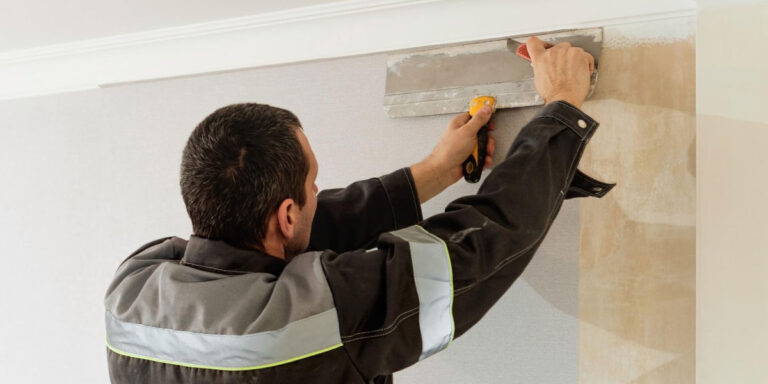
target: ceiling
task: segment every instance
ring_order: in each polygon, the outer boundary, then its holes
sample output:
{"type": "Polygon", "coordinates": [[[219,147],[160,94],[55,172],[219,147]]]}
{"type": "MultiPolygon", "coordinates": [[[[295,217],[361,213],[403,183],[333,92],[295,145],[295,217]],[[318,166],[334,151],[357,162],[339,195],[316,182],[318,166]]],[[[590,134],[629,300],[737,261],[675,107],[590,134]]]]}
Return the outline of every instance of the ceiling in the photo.
{"type": "Polygon", "coordinates": [[[220,0],[216,1],[204,0],[77,0],[61,1],[39,0],[2,0],[0,11],[0,52],[5,52],[130,33],[252,15],[335,2],[340,0],[220,0]]]}

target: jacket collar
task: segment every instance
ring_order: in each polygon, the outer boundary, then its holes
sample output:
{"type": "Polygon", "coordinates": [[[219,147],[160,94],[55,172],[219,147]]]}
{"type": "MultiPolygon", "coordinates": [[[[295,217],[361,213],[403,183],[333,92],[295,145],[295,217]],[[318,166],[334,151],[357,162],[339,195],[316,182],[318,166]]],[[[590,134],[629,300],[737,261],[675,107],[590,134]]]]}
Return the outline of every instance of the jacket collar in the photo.
{"type": "Polygon", "coordinates": [[[238,274],[258,272],[266,272],[276,276],[280,274],[286,265],[286,261],[257,250],[244,249],[235,247],[223,241],[211,240],[199,236],[191,235],[180,263],[186,265],[200,269],[221,273],[238,274]]]}

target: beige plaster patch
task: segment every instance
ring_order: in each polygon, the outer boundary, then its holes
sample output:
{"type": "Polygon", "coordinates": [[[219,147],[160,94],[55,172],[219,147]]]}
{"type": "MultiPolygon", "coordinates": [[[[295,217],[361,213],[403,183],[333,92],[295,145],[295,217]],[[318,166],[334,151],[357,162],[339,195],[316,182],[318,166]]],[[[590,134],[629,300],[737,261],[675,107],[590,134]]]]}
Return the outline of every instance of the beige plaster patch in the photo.
{"type": "MultiPolygon", "coordinates": [[[[617,182],[618,186],[602,200],[584,199],[580,206],[579,309],[580,329],[579,377],[581,383],[693,383],[695,378],[695,44],[692,36],[682,38],[605,46],[601,57],[600,80],[595,94],[583,109],[601,123],[582,160],[581,169],[599,178],[617,182]]],[[[624,41],[619,29],[606,29],[606,41],[624,41]]]]}

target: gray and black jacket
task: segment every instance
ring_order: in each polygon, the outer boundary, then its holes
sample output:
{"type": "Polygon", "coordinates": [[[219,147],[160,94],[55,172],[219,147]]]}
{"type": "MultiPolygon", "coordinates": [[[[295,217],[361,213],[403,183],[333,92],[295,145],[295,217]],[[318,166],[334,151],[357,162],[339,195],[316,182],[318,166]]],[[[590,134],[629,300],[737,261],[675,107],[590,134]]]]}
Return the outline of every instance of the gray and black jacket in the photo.
{"type": "Polygon", "coordinates": [[[576,169],[583,151],[598,124],[572,105],[558,101],[547,106],[518,134],[505,159],[492,170],[476,195],[461,197],[448,205],[445,212],[423,220],[410,171],[406,168],[382,177],[354,183],[347,188],[320,192],[309,251],[287,262],[253,250],[238,249],[223,242],[192,236],[189,242],[173,236],[144,245],[120,265],[105,298],[109,372],[112,383],[389,383],[393,373],[440,351],[478,322],[520,275],[542,241],[566,197],[602,196],[614,186],[589,178],[576,169]]]}

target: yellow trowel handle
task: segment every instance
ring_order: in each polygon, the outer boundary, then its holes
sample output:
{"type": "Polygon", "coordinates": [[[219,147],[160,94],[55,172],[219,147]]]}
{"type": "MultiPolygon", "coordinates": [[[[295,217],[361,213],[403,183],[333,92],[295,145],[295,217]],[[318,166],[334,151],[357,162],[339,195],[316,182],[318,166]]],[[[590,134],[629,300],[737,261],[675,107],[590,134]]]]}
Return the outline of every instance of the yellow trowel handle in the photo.
{"type": "MultiPolygon", "coordinates": [[[[479,181],[481,176],[487,152],[488,135],[490,120],[478,131],[477,140],[473,152],[462,164],[464,179],[471,183],[475,183],[479,181]]],[[[470,102],[469,115],[474,116],[483,106],[489,106],[494,113],[496,102],[495,97],[487,96],[477,96],[470,102]]]]}

